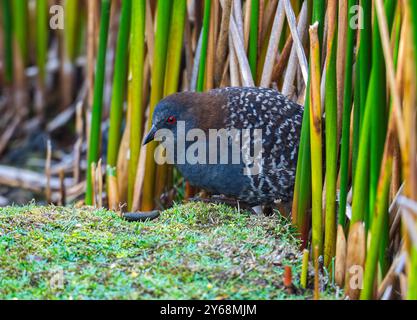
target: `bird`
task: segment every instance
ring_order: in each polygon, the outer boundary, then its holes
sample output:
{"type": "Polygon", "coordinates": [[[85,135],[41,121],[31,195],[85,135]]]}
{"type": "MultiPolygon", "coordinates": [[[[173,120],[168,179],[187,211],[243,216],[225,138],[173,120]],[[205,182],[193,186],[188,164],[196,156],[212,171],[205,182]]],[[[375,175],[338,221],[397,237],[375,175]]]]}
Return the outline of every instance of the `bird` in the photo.
{"type": "MultiPolygon", "coordinates": [[[[152,115],[152,125],[142,144],[148,144],[155,140],[162,141],[158,132],[172,132],[171,142],[174,146],[167,157],[172,161],[182,175],[191,185],[207,191],[214,195],[220,195],[240,201],[252,207],[261,206],[273,206],[276,202],[290,203],[293,197],[299,145],[304,108],[274,89],[253,87],[227,87],[200,93],[194,92],[181,92],[166,97],[157,104],[152,115]],[[202,135],[206,137],[206,145],[213,145],[207,141],[212,130],[238,133],[234,136],[228,136],[227,143],[220,146],[216,144],[213,158],[209,159],[214,152],[207,147],[203,147],[197,136],[202,135]],[[185,143],[179,139],[179,123],[183,124],[183,133],[195,139],[186,139],[185,143]],[[226,162],[221,160],[221,156],[236,154],[236,149],[240,161],[232,161],[233,155],[226,162]],[[254,150],[259,144],[261,157],[255,164],[254,150]],[[244,160],[253,159],[252,168],[258,169],[248,174],[249,164],[244,160]],[[236,136],[241,138],[245,134],[248,142],[244,147],[242,140],[237,143],[236,136]],[[179,161],[190,154],[193,156],[193,161],[179,161]],[[255,135],[255,131],[261,133],[260,137],[255,135]],[[186,148],[193,148],[189,153],[186,148]],[[200,161],[194,161],[199,156],[200,161]],[[197,155],[198,151],[204,155],[197,155]]],[[[165,142],[169,140],[166,135],[165,142]]]]}

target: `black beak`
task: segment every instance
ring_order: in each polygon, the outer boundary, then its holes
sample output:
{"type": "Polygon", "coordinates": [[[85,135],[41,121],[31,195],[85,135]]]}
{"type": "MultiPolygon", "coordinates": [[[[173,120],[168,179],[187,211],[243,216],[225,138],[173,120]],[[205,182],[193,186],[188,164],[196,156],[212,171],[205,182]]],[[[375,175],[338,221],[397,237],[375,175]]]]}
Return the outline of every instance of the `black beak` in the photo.
{"type": "Polygon", "coordinates": [[[153,125],[151,128],[151,129],[147,135],[146,136],[143,143],[144,146],[148,144],[154,140],[155,135],[157,131],[157,128],[153,125]]]}

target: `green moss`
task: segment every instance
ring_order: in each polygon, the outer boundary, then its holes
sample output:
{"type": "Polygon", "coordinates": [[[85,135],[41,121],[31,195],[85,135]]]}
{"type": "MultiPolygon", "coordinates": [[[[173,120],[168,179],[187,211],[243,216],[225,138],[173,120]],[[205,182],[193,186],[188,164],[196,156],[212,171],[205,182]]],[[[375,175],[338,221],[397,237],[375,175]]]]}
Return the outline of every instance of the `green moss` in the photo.
{"type": "Polygon", "coordinates": [[[298,244],[287,221],[277,217],[254,217],[225,206],[194,203],[175,207],[163,213],[158,221],[143,223],[127,223],[114,213],[102,210],[31,206],[23,207],[12,207],[0,209],[0,299],[220,299],[262,299],[311,298],[311,291],[296,290],[298,295],[289,295],[282,285],[283,266],[290,265],[293,269],[296,287],[301,267],[301,258],[297,250],[298,244]]]}

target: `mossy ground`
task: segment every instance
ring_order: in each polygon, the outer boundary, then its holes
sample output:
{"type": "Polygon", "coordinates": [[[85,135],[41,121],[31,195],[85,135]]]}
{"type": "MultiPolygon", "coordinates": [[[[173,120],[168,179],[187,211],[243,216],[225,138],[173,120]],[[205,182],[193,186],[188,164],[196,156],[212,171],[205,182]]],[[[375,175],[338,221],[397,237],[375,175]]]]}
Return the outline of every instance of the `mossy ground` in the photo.
{"type": "Polygon", "coordinates": [[[294,276],[294,284],[296,288],[301,270],[301,257],[298,250],[298,243],[287,220],[280,217],[256,217],[226,206],[194,203],[176,207],[164,212],[159,220],[145,223],[130,223],[121,219],[117,214],[103,210],[50,207],[37,207],[33,205],[0,209],[0,299],[262,299],[311,298],[311,291],[296,290],[290,294],[282,285],[284,266],[291,266],[294,276]]]}

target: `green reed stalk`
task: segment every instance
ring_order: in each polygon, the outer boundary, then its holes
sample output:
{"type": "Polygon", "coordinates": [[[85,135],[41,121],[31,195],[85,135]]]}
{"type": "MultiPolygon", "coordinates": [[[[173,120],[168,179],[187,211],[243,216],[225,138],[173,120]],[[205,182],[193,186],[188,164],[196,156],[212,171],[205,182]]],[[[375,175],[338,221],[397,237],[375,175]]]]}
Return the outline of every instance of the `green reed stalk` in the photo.
{"type": "Polygon", "coordinates": [[[201,55],[199,69],[197,85],[196,92],[200,92],[204,91],[205,83],[206,68],[207,60],[207,56],[208,42],[210,25],[211,11],[211,0],[205,0],[204,5],[203,31],[202,29],[203,34],[201,49],[201,55]]]}
{"type": "Polygon", "coordinates": [[[411,259],[410,270],[408,278],[408,288],[407,299],[410,300],[417,300],[417,244],[416,245],[415,243],[411,249],[411,259]]]}
{"type": "Polygon", "coordinates": [[[12,12],[9,0],[2,0],[2,13],[4,36],[4,48],[5,70],[5,78],[7,83],[11,84],[13,80],[13,29],[12,12]]]}
{"type": "Polygon", "coordinates": [[[368,204],[365,200],[369,191],[369,187],[367,183],[368,179],[364,179],[367,177],[369,168],[369,154],[370,140],[369,136],[371,127],[371,119],[372,115],[371,108],[377,94],[376,90],[377,85],[376,84],[378,80],[376,79],[378,72],[372,72],[371,76],[370,89],[368,94],[368,98],[366,106],[362,128],[360,134],[358,157],[358,160],[356,170],[353,174],[354,176],[354,184],[352,210],[352,214],[351,225],[353,225],[357,222],[364,220],[364,214],[367,209],[368,204]]]}
{"type": "Polygon", "coordinates": [[[170,37],[168,46],[167,57],[167,61],[165,81],[165,97],[178,91],[178,87],[180,78],[181,58],[182,50],[183,46],[184,30],[186,15],[186,10],[187,8],[186,1],[182,0],[173,0],[173,7],[172,20],[170,30],[170,37]]]}
{"type": "Polygon", "coordinates": [[[20,52],[19,53],[25,64],[27,63],[28,59],[28,4],[27,0],[11,0],[13,16],[12,18],[13,24],[13,31],[15,35],[20,52]]]}
{"type": "MultiPolygon", "coordinates": [[[[352,172],[355,172],[356,168],[359,146],[359,140],[361,125],[363,119],[367,95],[372,64],[372,1],[361,0],[360,4],[363,9],[363,27],[360,31],[359,38],[360,36],[360,41],[356,69],[355,87],[358,88],[355,92],[355,103],[353,129],[352,154],[352,172]]],[[[367,210],[365,217],[368,221],[369,210],[367,210]]]]}
{"type": "MultiPolygon", "coordinates": [[[[408,282],[408,290],[407,299],[412,300],[417,300],[417,245],[415,242],[411,249],[411,261],[409,277],[408,282]]],[[[415,16],[411,19],[411,24],[413,32],[414,56],[415,62],[417,59],[417,21],[415,16]]],[[[417,1],[409,0],[408,4],[410,7],[410,12],[413,13],[417,12],[417,1]]],[[[417,75],[417,63],[415,64],[416,70],[417,75]]]]}
{"type": "MultiPolygon", "coordinates": [[[[359,142],[361,126],[361,119],[363,122],[363,118],[365,106],[361,104],[361,92],[360,88],[361,78],[361,60],[359,56],[360,49],[356,56],[355,71],[355,80],[354,78],[355,88],[356,88],[353,93],[354,97],[353,106],[354,104],[353,115],[353,130],[351,140],[352,138],[352,172],[356,172],[356,167],[358,155],[359,147],[359,142]]],[[[365,93],[365,98],[367,95],[365,93]]]]}
{"type": "Polygon", "coordinates": [[[366,102],[366,98],[370,75],[372,63],[372,2],[363,0],[361,0],[360,4],[363,9],[363,27],[360,32],[360,38],[359,59],[364,65],[360,70],[360,76],[362,81],[360,86],[361,98],[361,105],[364,105],[366,102]]]}
{"type": "Polygon", "coordinates": [[[258,45],[259,11],[259,0],[251,0],[251,10],[250,25],[249,48],[249,62],[252,73],[253,78],[256,79],[257,77],[258,50],[258,45]]]}
{"type": "MultiPolygon", "coordinates": [[[[383,217],[382,229],[378,229],[380,233],[379,251],[379,255],[380,269],[383,275],[385,275],[388,269],[389,265],[389,260],[387,252],[387,249],[389,245],[389,224],[388,215],[389,217],[388,207],[389,199],[388,194],[386,198],[383,198],[387,207],[385,211],[382,211],[383,217]]],[[[394,36],[395,37],[394,41],[393,64],[396,69],[398,64],[399,44],[400,44],[401,22],[400,15],[397,16],[395,23],[392,27],[394,36]]],[[[372,227],[372,223],[374,219],[374,214],[369,214],[368,224],[370,229],[372,227]]],[[[390,109],[391,111],[393,107],[393,101],[391,100],[390,109]]],[[[382,206],[385,204],[380,204],[376,203],[375,206],[382,206]]],[[[370,212],[376,212],[375,207],[372,211],[370,207],[370,212]]],[[[397,5],[397,14],[399,8],[397,5]]],[[[388,140],[390,133],[388,133],[388,140]]],[[[392,173],[392,167],[391,170],[392,173]]]]}
{"type": "MultiPolygon", "coordinates": [[[[388,116],[388,109],[387,100],[385,64],[382,54],[382,45],[380,37],[380,29],[379,24],[375,23],[374,25],[373,54],[373,63],[374,64],[379,75],[376,84],[379,90],[375,92],[377,95],[374,102],[371,106],[373,115],[372,116],[371,123],[370,167],[369,211],[372,211],[374,207],[383,153],[387,130],[388,116]]],[[[396,1],[390,0],[385,2],[385,7],[387,14],[387,19],[389,30],[391,30],[394,18],[396,1]]],[[[368,230],[373,218],[370,216],[367,228],[368,230]]]]}
{"type": "Polygon", "coordinates": [[[310,120],[311,157],[312,185],[312,244],[313,248],[317,248],[319,256],[322,254],[323,238],[322,203],[323,178],[322,173],[323,164],[322,163],[322,121],[320,85],[321,84],[320,57],[320,45],[317,32],[318,30],[318,23],[317,23],[310,27],[311,65],[310,64],[311,72],[310,118],[310,120]]]}
{"type": "Polygon", "coordinates": [[[302,265],[302,271],[301,275],[300,280],[301,287],[305,289],[307,286],[308,271],[309,261],[309,252],[308,250],[304,250],[303,254],[302,265]]]}
{"type": "MultiPolygon", "coordinates": [[[[296,176],[292,212],[293,220],[293,224],[297,226],[302,238],[303,247],[307,246],[309,227],[309,221],[307,217],[308,208],[311,201],[311,154],[310,131],[310,108],[311,82],[309,78],[306,90],[306,97],[300,141],[296,176]]],[[[313,5],[312,23],[317,22],[324,25],[324,1],[314,1],[313,5]]]]}
{"type": "Polygon", "coordinates": [[[313,23],[317,21],[319,22],[318,31],[319,42],[321,46],[323,44],[324,32],[325,13],[326,9],[326,0],[315,0],[311,2],[313,2],[312,23],[313,23]]]}
{"type": "MultiPolygon", "coordinates": [[[[352,87],[353,69],[352,67],[354,58],[355,30],[348,25],[347,32],[346,58],[345,67],[344,96],[342,122],[342,133],[340,165],[340,202],[338,216],[338,224],[344,228],[346,223],[346,213],[347,197],[349,185],[349,168],[350,146],[350,134],[352,99],[352,87]]],[[[347,23],[349,23],[354,16],[353,12],[349,10],[352,7],[357,4],[357,0],[349,0],[348,4],[348,17],[347,23]]]]}
{"type": "Polygon", "coordinates": [[[110,111],[110,118],[109,137],[107,159],[108,166],[112,167],[116,166],[121,137],[121,126],[123,115],[123,105],[125,96],[128,66],[127,66],[131,19],[132,13],[132,0],[123,0],[122,5],[119,31],[118,35],[116,52],[114,76],[113,80],[112,97],[110,111]]]}
{"type": "Polygon", "coordinates": [[[394,63],[395,68],[397,69],[398,64],[398,60],[400,48],[401,33],[402,25],[403,22],[401,10],[400,11],[398,6],[397,9],[395,16],[393,25],[394,49],[393,55],[394,63]]]}
{"type": "MultiPolygon", "coordinates": [[[[168,0],[158,1],[157,16],[157,26],[155,40],[154,56],[152,70],[152,75],[150,109],[150,115],[152,115],[155,107],[159,101],[163,98],[167,53],[169,38],[169,33],[172,1],[168,0]]],[[[155,188],[155,181],[156,165],[154,159],[154,155],[156,144],[151,142],[147,147],[144,184],[143,188],[142,205],[142,210],[149,211],[154,208],[155,188]]],[[[152,120],[152,116],[150,116],[148,120],[148,129],[151,129],[152,120]]]]}
{"type": "MultiPolygon", "coordinates": [[[[400,108],[400,106],[391,106],[391,111],[389,127],[385,145],[384,155],[383,159],[375,203],[373,222],[370,228],[371,232],[369,248],[366,259],[364,279],[364,288],[361,294],[361,299],[372,299],[373,295],[375,276],[377,269],[377,262],[379,258],[382,274],[384,277],[387,267],[386,249],[388,245],[389,239],[388,231],[389,227],[388,210],[389,196],[391,185],[391,179],[393,167],[393,161],[396,127],[395,116],[393,107],[400,108]]],[[[399,42],[396,38],[396,46],[392,66],[395,67],[397,63],[399,42]]],[[[397,19],[397,23],[395,31],[397,38],[399,38],[400,29],[399,26],[400,19],[397,19]]],[[[378,24],[385,19],[385,18],[378,19],[378,24]]],[[[394,69],[389,72],[393,73],[394,69]]],[[[397,99],[393,98],[393,102],[397,99]]],[[[394,95],[399,93],[394,93],[394,95]]]]}
{"type": "MultiPolygon", "coordinates": [[[[376,277],[378,257],[380,258],[383,277],[385,273],[385,251],[388,240],[387,234],[388,224],[388,207],[393,165],[394,146],[396,138],[396,124],[394,111],[391,112],[388,132],[385,144],[383,158],[375,203],[373,222],[371,228],[371,233],[369,239],[369,248],[366,257],[364,278],[363,289],[360,297],[367,300],[373,298],[374,284],[376,277]]],[[[401,108],[398,104],[395,108],[401,108]]],[[[399,101],[398,98],[393,100],[399,101]]],[[[389,72],[394,72],[394,69],[389,72]]]]}
{"type": "MultiPolygon", "coordinates": [[[[378,154],[384,147],[387,122],[385,112],[386,114],[386,80],[385,67],[382,46],[378,24],[374,24],[373,39],[373,62],[365,111],[360,137],[357,168],[355,174],[351,225],[364,220],[364,214],[369,207],[369,203],[365,203],[364,199],[375,186],[372,180],[370,189],[366,182],[365,176],[371,171],[371,180],[375,172],[378,168],[377,179],[377,185],[378,183],[382,154],[382,152],[379,159],[378,154]],[[369,153],[371,153],[371,161],[369,162],[369,153]]],[[[391,30],[395,8],[395,0],[387,0],[385,3],[385,10],[387,13],[388,26],[391,30]]]]}
{"type": "Polygon", "coordinates": [[[39,77],[40,81],[44,82],[45,80],[46,67],[48,44],[48,0],[37,0],[36,3],[36,52],[37,64],[39,72],[39,77]]]}
{"type": "Polygon", "coordinates": [[[382,231],[384,227],[388,222],[388,216],[387,216],[389,196],[393,160],[392,145],[389,153],[386,154],[382,168],[376,200],[376,206],[374,212],[374,223],[372,224],[371,231],[370,243],[366,258],[363,288],[361,292],[361,299],[368,300],[373,298],[374,283],[380,247],[380,243],[382,239],[382,231]]]}
{"type": "Polygon", "coordinates": [[[325,117],[326,129],[326,201],[324,259],[325,267],[329,266],[335,254],[336,236],[336,194],[338,154],[337,129],[337,74],[336,70],[337,56],[337,27],[336,23],[337,15],[337,1],[333,0],[329,0],[328,5],[329,26],[327,52],[326,80],[325,105],[326,119],[325,117]]]}
{"type": "MultiPolygon", "coordinates": [[[[308,242],[309,222],[307,219],[307,213],[311,200],[311,155],[310,132],[310,100],[307,98],[305,105],[300,141],[295,184],[292,212],[292,221],[294,225],[296,225],[301,236],[303,247],[306,247],[308,242]]],[[[310,96],[310,80],[309,80],[306,97],[310,96]]]]}
{"type": "MultiPolygon", "coordinates": [[[[414,46],[415,58],[417,61],[417,21],[414,16],[414,18],[410,20],[413,23],[411,23],[413,31],[414,46]]],[[[417,1],[409,0],[408,3],[410,7],[410,12],[417,12],[417,1]]],[[[417,68],[417,63],[416,66],[417,68]]]]}
{"type": "Polygon", "coordinates": [[[146,49],[145,38],[146,4],[146,0],[134,0],[132,7],[132,22],[131,26],[132,34],[132,40],[130,56],[130,61],[132,76],[131,89],[131,93],[130,136],[130,150],[128,184],[128,209],[131,210],[133,200],[137,171],[138,162],[142,143],[143,127],[143,116],[144,112],[143,97],[144,67],[145,49],[146,49]]]}
{"type": "Polygon", "coordinates": [[[366,103],[366,99],[367,95],[372,63],[372,1],[361,0],[361,6],[363,9],[363,28],[360,32],[360,41],[359,58],[361,66],[359,70],[360,80],[360,87],[359,85],[360,97],[361,115],[363,116],[364,107],[366,103]]]}
{"type": "Polygon", "coordinates": [[[65,26],[64,30],[65,36],[65,50],[67,58],[71,61],[74,61],[76,54],[76,50],[77,44],[76,40],[78,37],[77,31],[78,29],[78,22],[79,24],[78,18],[80,14],[79,9],[80,11],[79,0],[65,0],[65,26]]]}
{"type": "Polygon", "coordinates": [[[103,96],[105,76],[106,58],[107,45],[110,16],[111,0],[101,0],[101,16],[100,23],[99,44],[96,67],[96,73],[94,87],[94,93],[92,113],[90,137],[87,160],[87,174],[86,197],[85,202],[88,206],[93,204],[92,172],[91,167],[98,162],[100,154],[101,128],[103,96]]]}
{"type": "Polygon", "coordinates": [[[309,113],[310,145],[311,149],[310,158],[311,164],[302,163],[310,167],[312,205],[312,247],[317,248],[319,256],[322,254],[323,240],[322,211],[322,192],[323,188],[322,173],[322,136],[321,132],[322,128],[320,82],[321,84],[320,58],[320,54],[324,36],[325,6],[327,1],[323,0],[313,1],[312,24],[317,23],[317,29],[310,30],[310,41],[312,45],[310,54],[311,56],[311,80],[309,89],[310,93],[308,97],[309,101],[309,113]]]}
{"type": "MultiPolygon", "coordinates": [[[[167,96],[178,91],[178,87],[180,78],[180,73],[184,33],[186,14],[186,1],[182,0],[173,0],[173,6],[172,19],[170,29],[170,35],[167,53],[167,63],[165,75],[165,79],[164,96],[167,96]]],[[[172,167],[167,165],[157,166],[157,175],[155,190],[155,194],[158,195],[163,193],[165,189],[169,188],[172,183],[172,167]]]]}

